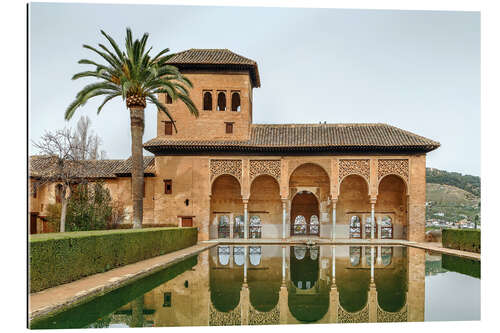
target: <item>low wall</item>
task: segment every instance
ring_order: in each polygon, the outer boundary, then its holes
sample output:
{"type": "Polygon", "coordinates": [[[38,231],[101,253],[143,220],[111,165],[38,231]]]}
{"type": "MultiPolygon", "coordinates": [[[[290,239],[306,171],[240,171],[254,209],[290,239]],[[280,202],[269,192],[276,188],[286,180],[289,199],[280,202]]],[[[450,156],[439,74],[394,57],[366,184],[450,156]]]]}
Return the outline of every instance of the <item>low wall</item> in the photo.
{"type": "Polygon", "coordinates": [[[185,248],[197,244],[197,228],[152,228],[148,229],[114,230],[73,232],[31,235],[29,241],[29,258],[30,294],[44,289],[73,281],[92,274],[99,273],[118,267],[185,248]]]}
{"type": "Polygon", "coordinates": [[[472,252],[480,253],[481,243],[481,234],[479,230],[453,229],[442,229],[442,243],[443,247],[447,248],[460,250],[472,252]]]}

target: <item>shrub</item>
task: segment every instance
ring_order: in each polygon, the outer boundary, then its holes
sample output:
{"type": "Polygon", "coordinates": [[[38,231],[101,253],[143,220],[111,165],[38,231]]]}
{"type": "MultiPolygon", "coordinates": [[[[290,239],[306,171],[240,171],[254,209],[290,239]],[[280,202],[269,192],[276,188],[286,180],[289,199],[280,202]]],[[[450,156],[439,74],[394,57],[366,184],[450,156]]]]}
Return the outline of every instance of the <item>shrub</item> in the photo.
{"type": "Polygon", "coordinates": [[[92,274],[98,273],[146,259],[164,254],[194,245],[197,241],[197,228],[152,228],[150,229],[113,230],[76,232],[70,232],[50,234],[39,234],[30,236],[30,262],[30,292],[35,292],[61,284],[70,282],[92,274]]]}
{"type": "Polygon", "coordinates": [[[68,204],[68,208],[66,218],[66,231],[72,231],[103,230],[107,228],[108,223],[112,220],[112,199],[109,190],[105,188],[103,181],[89,184],[80,184],[74,188],[68,204]]]}
{"type": "Polygon", "coordinates": [[[481,234],[479,230],[450,229],[444,229],[442,232],[442,241],[443,247],[460,250],[473,252],[480,253],[481,241],[481,234]]]}
{"type": "Polygon", "coordinates": [[[481,274],[481,261],[475,260],[442,254],[442,268],[443,268],[449,271],[452,271],[467,275],[478,278],[480,278],[481,274]]]}

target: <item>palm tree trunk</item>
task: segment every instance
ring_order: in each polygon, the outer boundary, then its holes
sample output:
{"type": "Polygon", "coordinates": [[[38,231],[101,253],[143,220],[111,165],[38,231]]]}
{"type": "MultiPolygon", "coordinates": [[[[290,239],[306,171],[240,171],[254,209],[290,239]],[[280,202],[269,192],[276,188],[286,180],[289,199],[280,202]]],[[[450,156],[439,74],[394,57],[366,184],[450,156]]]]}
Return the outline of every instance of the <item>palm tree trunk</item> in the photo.
{"type": "Polygon", "coordinates": [[[133,212],[133,228],[138,229],[142,228],[143,212],[143,185],[144,179],[143,156],[143,150],[142,143],[144,127],[144,107],[131,107],[130,110],[131,130],[132,172],[132,190],[133,212]]]}

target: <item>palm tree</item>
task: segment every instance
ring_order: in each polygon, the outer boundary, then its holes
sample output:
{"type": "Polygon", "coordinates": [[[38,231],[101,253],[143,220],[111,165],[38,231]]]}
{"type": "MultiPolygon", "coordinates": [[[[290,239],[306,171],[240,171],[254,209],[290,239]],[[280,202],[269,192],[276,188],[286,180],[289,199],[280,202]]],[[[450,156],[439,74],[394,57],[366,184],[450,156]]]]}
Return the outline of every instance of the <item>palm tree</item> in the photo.
{"type": "Polygon", "coordinates": [[[131,29],[126,28],[125,52],[120,49],[114,39],[101,30],[102,35],[106,38],[111,46],[111,50],[102,44],[98,44],[99,49],[88,45],[82,46],[94,52],[106,61],[104,65],[87,59],[82,59],[77,63],[95,66],[94,70],[81,72],[74,75],[73,80],[86,77],[97,78],[97,82],[87,85],[77,94],[75,99],[68,107],[65,112],[65,119],[70,120],[77,108],[84,105],[89,99],[99,96],[106,96],[97,110],[98,115],[105,104],[115,98],[121,96],[130,112],[132,163],[133,228],[142,228],[143,208],[143,185],[144,179],[142,141],[144,129],[144,110],[148,101],[164,112],[171,121],[173,120],[165,105],[158,101],[156,94],[168,94],[173,100],[180,99],[194,116],[198,117],[198,110],[190,98],[188,89],[192,87],[192,83],[173,66],[166,64],[173,54],[167,55],[168,48],[161,51],[153,57],[149,55],[152,47],[146,50],[147,34],[146,32],[140,40],[133,40],[131,29]]]}

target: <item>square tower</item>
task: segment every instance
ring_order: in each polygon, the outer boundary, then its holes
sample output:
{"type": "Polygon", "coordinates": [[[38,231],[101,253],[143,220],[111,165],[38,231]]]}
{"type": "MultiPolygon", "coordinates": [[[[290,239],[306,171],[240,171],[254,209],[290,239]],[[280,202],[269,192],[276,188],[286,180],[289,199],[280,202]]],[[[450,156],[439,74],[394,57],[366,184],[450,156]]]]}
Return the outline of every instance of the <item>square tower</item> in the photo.
{"type": "Polygon", "coordinates": [[[252,92],[254,87],[260,87],[260,79],[256,62],[234,53],[227,49],[191,49],[173,55],[168,63],[178,68],[192,83],[193,87],[190,91],[190,96],[199,111],[199,118],[193,117],[181,100],[174,101],[166,94],[160,94],[159,100],[164,103],[175,122],[177,133],[170,120],[162,111],[158,109],[157,126],[157,137],[165,139],[180,140],[224,140],[233,141],[248,140],[250,136],[250,126],[252,122],[252,92]]]}

